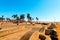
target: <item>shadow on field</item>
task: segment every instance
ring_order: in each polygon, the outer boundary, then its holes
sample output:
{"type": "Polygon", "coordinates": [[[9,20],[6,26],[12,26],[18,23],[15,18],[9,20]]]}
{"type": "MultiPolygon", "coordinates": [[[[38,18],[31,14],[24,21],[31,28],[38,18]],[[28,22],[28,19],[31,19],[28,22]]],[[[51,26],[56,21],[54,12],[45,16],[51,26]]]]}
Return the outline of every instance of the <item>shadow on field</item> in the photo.
{"type": "Polygon", "coordinates": [[[30,31],[24,35],[20,40],[29,40],[29,39],[34,32],[35,31],[30,31]]]}

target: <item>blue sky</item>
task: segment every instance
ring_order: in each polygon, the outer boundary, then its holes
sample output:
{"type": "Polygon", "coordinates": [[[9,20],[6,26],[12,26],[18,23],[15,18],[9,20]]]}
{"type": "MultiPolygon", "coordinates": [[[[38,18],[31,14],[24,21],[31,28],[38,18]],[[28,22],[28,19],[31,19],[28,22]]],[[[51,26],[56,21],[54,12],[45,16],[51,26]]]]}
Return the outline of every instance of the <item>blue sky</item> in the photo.
{"type": "Polygon", "coordinates": [[[33,18],[35,18],[37,16],[40,20],[41,21],[60,21],[60,0],[0,0],[0,16],[4,15],[6,19],[6,17],[8,17],[13,18],[11,16],[14,14],[18,14],[18,15],[22,14],[22,13],[26,15],[28,13],[30,13],[33,18]]]}

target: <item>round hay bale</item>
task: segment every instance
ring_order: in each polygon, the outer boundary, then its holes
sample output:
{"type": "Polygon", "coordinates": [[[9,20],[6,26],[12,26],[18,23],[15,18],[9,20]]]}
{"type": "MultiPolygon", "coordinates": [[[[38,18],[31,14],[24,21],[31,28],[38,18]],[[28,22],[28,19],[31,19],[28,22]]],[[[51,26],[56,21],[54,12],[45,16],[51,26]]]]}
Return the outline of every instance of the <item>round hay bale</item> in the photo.
{"type": "Polygon", "coordinates": [[[2,29],[1,27],[0,30],[2,29]]]}
{"type": "Polygon", "coordinates": [[[47,38],[43,35],[39,35],[39,37],[41,40],[45,40],[47,38]]]}
{"type": "Polygon", "coordinates": [[[50,35],[56,37],[57,37],[57,32],[53,30],[51,30],[50,35]]]}
{"type": "Polygon", "coordinates": [[[52,40],[58,40],[58,38],[53,36],[50,36],[52,40]]]}
{"type": "Polygon", "coordinates": [[[51,24],[48,28],[49,29],[57,28],[56,27],[56,25],[52,23],[51,24]]]}
{"type": "Polygon", "coordinates": [[[47,29],[46,31],[45,29],[45,35],[50,35],[51,30],[47,29]]]}

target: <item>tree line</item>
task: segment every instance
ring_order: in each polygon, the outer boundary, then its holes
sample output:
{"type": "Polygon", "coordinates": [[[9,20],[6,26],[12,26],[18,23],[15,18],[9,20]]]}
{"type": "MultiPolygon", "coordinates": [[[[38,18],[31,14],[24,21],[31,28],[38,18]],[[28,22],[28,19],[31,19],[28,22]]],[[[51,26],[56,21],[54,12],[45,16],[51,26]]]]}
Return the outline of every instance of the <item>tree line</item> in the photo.
{"type": "MultiPolygon", "coordinates": [[[[24,22],[25,21],[25,14],[21,14],[19,18],[18,14],[14,14],[12,16],[13,19],[16,20],[17,23],[20,21],[20,22],[24,22]]],[[[29,13],[27,13],[27,16],[26,16],[28,20],[28,22],[30,22],[35,19],[31,17],[31,15],[29,13]]],[[[0,17],[0,20],[2,20],[2,21],[6,19],[8,21],[13,20],[9,18],[4,18],[4,16],[0,17]]],[[[36,19],[38,21],[39,20],[37,16],[36,19]]],[[[17,25],[18,25],[18,24],[17,25]]]]}

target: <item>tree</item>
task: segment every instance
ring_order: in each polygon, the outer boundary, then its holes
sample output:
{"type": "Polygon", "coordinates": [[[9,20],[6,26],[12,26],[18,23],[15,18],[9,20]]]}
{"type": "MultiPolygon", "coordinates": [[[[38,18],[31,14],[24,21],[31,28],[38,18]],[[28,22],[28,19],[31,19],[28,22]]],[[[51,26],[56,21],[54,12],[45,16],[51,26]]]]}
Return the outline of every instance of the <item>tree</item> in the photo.
{"type": "Polygon", "coordinates": [[[3,21],[3,19],[4,18],[0,17],[0,21],[3,21]]]}
{"type": "Polygon", "coordinates": [[[13,18],[15,19],[19,16],[16,14],[12,15],[13,18]]]}
{"type": "Polygon", "coordinates": [[[36,18],[37,22],[39,20],[37,16],[36,18]]]}
{"type": "Polygon", "coordinates": [[[2,18],[4,17],[3,15],[2,18]]]}
{"type": "Polygon", "coordinates": [[[22,21],[23,22],[25,18],[25,16],[26,15],[22,14],[20,16],[20,21],[22,21]]]}
{"type": "Polygon", "coordinates": [[[5,19],[3,15],[1,18],[0,16],[0,21],[4,21],[5,19]]]}
{"type": "Polygon", "coordinates": [[[32,19],[32,18],[28,12],[27,17],[28,21],[31,21],[32,19]]]}
{"type": "Polygon", "coordinates": [[[19,18],[17,14],[12,16],[14,18],[15,18],[17,25],[19,24],[19,18]]]}

